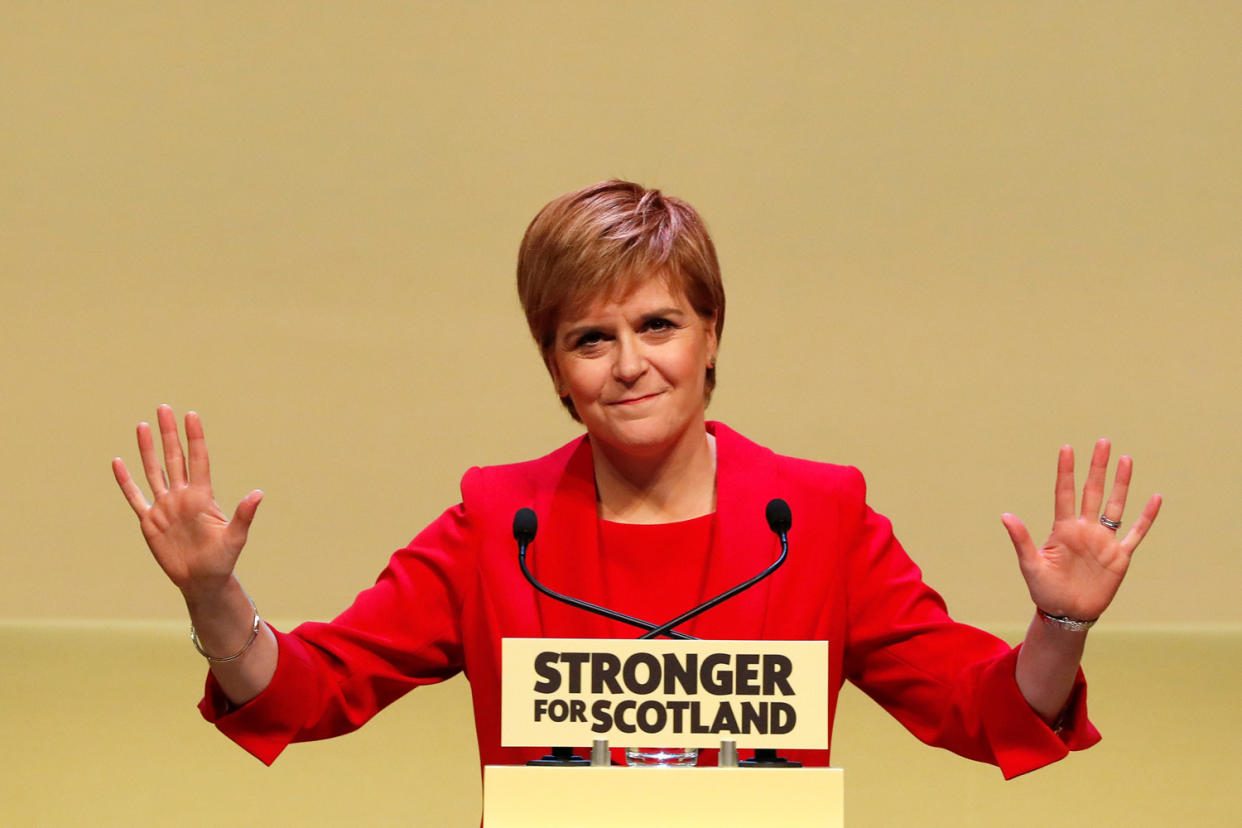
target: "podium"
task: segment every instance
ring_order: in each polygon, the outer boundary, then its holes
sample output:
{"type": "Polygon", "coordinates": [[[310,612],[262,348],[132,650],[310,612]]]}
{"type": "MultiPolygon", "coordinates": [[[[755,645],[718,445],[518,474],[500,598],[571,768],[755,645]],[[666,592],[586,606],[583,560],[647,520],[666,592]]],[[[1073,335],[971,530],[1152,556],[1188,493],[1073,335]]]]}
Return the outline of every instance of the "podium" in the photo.
{"type": "Polygon", "coordinates": [[[593,745],[591,765],[487,766],[484,770],[484,828],[657,828],[683,828],[780,825],[784,828],[838,828],[844,824],[843,771],[833,768],[803,768],[775,758],[776,749],[828,747],[828,642],[595,640],[576,639],[503,639],[501,744],[516,746],[593,745]],[[701,747],[729,745],[732,758],[724,767],[610,765],[608,743],[701,747]],[[738,768],[736,748],[760,748],[776,761],[738,768]]]}
{"type": "Polygon", "coordinates": [[[484,771],[484,828],[709,828],[723,828],[779,825],[783,828],[840,828],[844,825],[843,772],[836,768],[768,769],[699,767],[685,768],[487,766],[484,771]]]}

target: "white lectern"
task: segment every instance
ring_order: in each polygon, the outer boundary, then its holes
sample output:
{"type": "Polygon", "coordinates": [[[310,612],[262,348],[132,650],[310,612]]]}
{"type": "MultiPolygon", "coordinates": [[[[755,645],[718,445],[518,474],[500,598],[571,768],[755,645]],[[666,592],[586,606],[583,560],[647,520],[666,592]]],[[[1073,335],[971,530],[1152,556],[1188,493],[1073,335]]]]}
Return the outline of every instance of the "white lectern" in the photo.
{"type": "MultiPolygon", "coordinates": [[[[509,746],[591,745],[605,739],[615,745],[715,746],[728,741],[741,748],[827,748],[828,642],[507,639],[503,642],[502,743],[509,746]]],[[[592,766],[487,766],[484,775],[484,828],[724,828],[728,826],[799,828],[839,828],[844,825],[843,776],[841,769],[788,767],[635,767],[608,765],[606,749],[592,766]]]]}

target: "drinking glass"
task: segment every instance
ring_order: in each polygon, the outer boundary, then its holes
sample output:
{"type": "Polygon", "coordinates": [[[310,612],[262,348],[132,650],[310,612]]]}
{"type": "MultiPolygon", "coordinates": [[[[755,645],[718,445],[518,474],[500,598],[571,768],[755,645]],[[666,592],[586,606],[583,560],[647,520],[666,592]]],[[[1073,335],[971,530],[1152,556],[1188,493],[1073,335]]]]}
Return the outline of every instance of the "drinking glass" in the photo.
{"type": "Polygon", "coordinates": [[[626,758],[628,766],[645,767],[691,767],[697,764],[699,748],[626,748],[626,758]]]}

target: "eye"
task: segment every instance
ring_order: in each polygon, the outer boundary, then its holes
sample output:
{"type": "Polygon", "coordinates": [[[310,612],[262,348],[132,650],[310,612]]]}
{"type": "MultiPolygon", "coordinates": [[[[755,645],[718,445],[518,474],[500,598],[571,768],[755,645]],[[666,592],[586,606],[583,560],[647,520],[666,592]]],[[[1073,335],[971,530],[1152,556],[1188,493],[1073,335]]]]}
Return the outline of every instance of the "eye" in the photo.
{"type": "Polygon", "coordinates": [[[574,348],[589,348],[597,345],[604,341],[604,336],[602,332],[597,330],[588,330],[579,336],[574,343],[574,348]]]}
{"type": "Polygon", "coordinates": [[[656,317],[646,321],[644,327],[647,331],[655,333],[666,333],[674,330],[678,327],[670,320],[663,317],[656,317]]]}

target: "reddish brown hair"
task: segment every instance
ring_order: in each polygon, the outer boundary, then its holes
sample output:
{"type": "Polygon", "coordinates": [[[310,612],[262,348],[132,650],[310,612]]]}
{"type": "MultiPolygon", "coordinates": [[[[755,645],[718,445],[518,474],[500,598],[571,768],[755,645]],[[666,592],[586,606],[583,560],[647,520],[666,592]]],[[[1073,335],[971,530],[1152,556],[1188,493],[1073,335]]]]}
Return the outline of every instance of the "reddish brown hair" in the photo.
{"type": "MultiPolygon", "coordinates": [[[[622,296],[643,280],[654,277],[667,279],[670,290],[682,292],[696,312],[706,320],[715,315],[715,334],[719,342],[724,323],[725,297],[715,248],[703,220],[690,204],[631,182],[610,179],[554,199],[537,214],[528,227],[519,250],[517,273],[518,293],[533,337],[547,361],[554,342],[556,329],[563,316],[579,312],[598,299],[622,296]]],[[[707,368],[706,391],[708,398],[715,385],[715,364],[707,368]]],[[[579,419],[570,399],[561,397],[573,417],[579,419]]]]}

